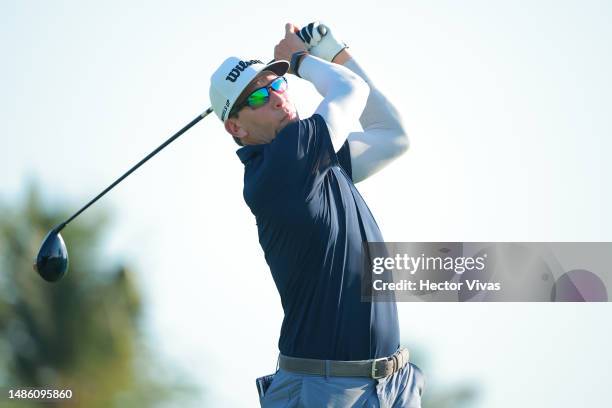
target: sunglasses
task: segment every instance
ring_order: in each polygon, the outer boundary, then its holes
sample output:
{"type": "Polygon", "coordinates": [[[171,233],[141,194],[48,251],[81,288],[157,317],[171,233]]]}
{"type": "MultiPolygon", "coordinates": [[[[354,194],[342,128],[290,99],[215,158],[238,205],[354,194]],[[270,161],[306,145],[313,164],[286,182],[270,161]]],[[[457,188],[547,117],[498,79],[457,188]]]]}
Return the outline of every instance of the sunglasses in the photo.
{"type": "Polygon", "coordinates": [[[252,108],[257,108],[266,104],[270,98],[270,90],[273,90],[278,93],[283,93],[288,89],[288,84],[285,78],[281,76],[275,79],[267,85],[255,90],[241,103],[234,106],[232,110],[235,113],[239,112],[243,107],[248,106],[252,108]]]}

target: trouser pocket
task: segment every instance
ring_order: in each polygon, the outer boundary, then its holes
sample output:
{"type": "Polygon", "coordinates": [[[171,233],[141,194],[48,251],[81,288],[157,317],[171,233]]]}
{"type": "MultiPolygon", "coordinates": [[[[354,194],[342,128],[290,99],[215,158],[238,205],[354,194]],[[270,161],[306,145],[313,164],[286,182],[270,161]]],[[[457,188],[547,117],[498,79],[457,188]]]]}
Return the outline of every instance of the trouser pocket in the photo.
{"type": "Polygon", "coordinates": [[[271,375],[267,375],[257,378],[256,381],[257,390],[259,397],[260,403],[261,403],[264,397],[274,378],[274,374],[269,374],[271,375]]]}

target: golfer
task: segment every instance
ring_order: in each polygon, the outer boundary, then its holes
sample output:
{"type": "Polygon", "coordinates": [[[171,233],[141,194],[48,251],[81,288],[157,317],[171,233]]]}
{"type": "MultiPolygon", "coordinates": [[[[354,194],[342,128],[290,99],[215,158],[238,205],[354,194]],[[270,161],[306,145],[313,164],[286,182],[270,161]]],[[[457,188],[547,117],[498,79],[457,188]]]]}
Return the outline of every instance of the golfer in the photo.
{"type": "Polygon", "coordinates": [[[354,184],[377,172],[407,150],[408,142],[397,111],[373,85],[342,42],[336,41],[330,28],[312,22],[300,30],[292,24],[285,25],[285,36],[274,48],[275,61],[266,65],[261,60],[229,57],[211,77],[210,95],[214,111],[223,122],[226,130],[241,147],[236,153],[245,167],[243,196],[256,219],[260,242],[282,302],[284,316],[278,345],[280,351],[277,373],[257,380],[261,406],[266,407],[419,407],[425,378],[419,369],[408,361],[408,351],[400,347],[397,311],[395,302],[361,302],[362,241],[384,241],[375,219],[354,184]],[[288,93],[287,72],[312,83],[323,98],[313,115],[303,120],[299,117],[288,93]]]}

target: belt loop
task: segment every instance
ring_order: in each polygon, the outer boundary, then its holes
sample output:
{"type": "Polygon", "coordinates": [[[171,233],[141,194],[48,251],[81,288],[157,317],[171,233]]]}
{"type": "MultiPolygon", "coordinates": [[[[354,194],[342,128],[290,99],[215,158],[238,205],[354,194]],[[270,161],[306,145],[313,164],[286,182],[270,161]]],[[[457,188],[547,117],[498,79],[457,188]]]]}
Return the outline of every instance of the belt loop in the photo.
{"type": "Polygon", "coordinates": [[[409,360],[409,353],[408,349],[404,348],[403,347],[401,351],[402,361],[402,367],[406,366],[408,364],[409,360]]]}
{"type": "Polygon", "coordinates": [[[325,360],[325,378],[327,381],[330,374],[330,360],[325,360]]]}

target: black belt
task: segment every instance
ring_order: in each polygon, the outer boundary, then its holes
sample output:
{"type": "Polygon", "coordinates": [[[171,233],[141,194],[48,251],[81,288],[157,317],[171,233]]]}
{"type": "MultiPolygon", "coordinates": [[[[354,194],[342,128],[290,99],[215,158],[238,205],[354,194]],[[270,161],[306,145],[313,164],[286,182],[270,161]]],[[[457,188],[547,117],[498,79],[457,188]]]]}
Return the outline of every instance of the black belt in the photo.
{"type": "Polygon", "coordinates": [[[310,359],[285,356],[281,354],[279,357],[279,368],[289,372],[300,374],[305,374],[327,376],[350,377],[367,377],[375,379],[383,378],[391,375],[403,368],[409,362],[409,351],[405,348],[401,348],[391,356],[376,359],[348,361],[310,359]]]}

